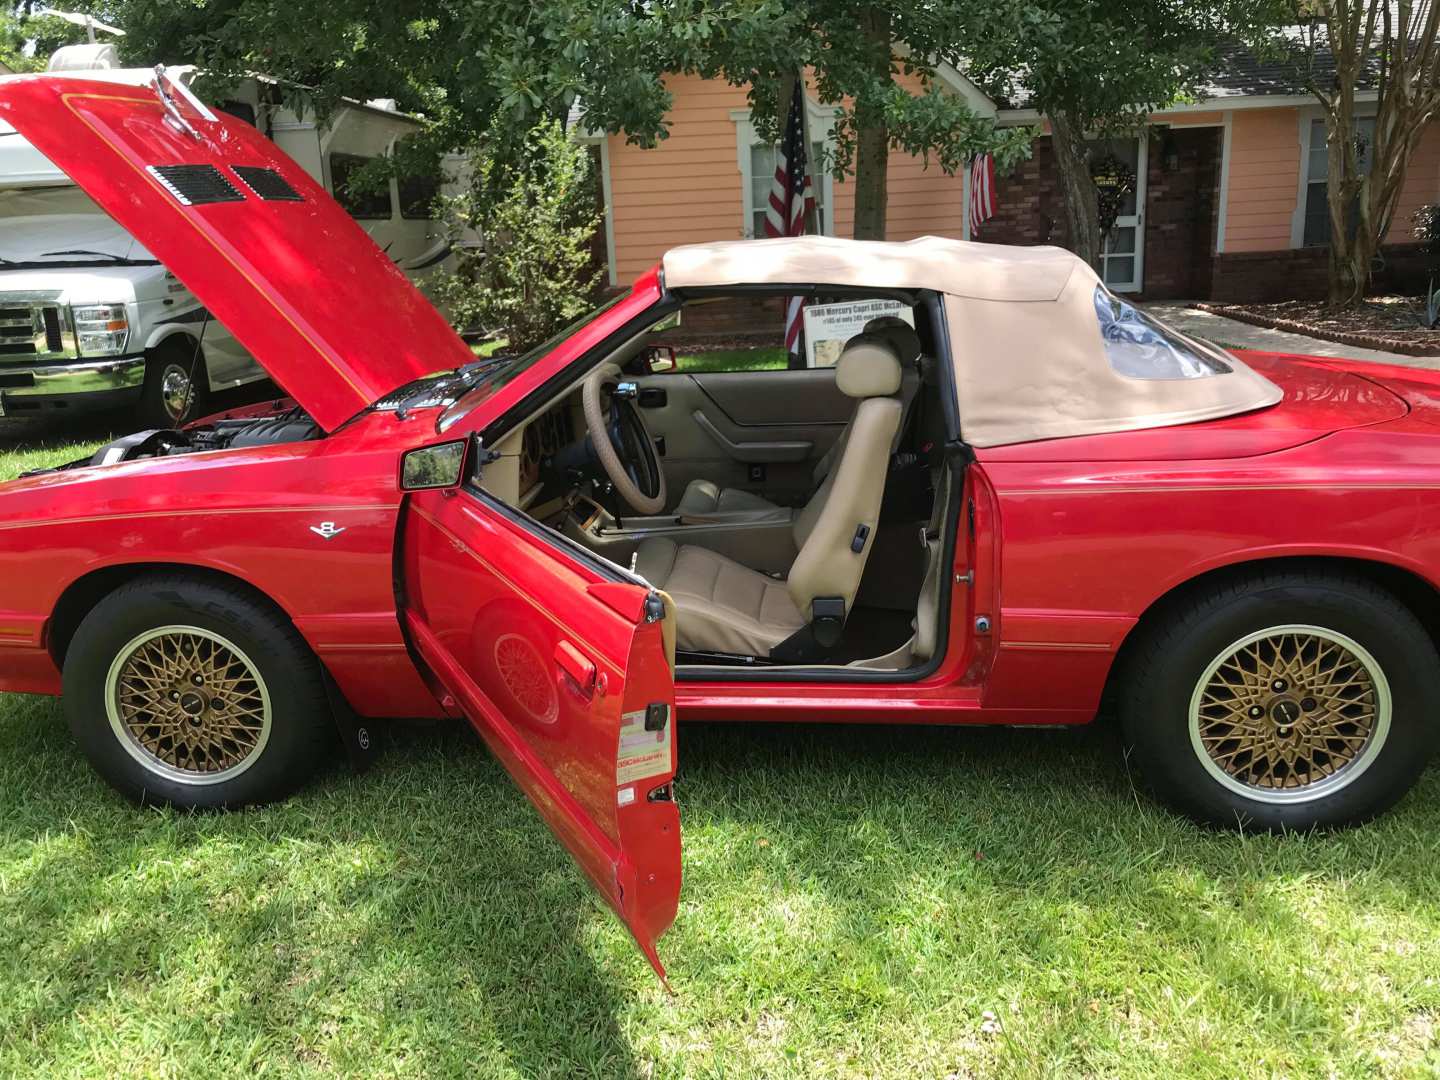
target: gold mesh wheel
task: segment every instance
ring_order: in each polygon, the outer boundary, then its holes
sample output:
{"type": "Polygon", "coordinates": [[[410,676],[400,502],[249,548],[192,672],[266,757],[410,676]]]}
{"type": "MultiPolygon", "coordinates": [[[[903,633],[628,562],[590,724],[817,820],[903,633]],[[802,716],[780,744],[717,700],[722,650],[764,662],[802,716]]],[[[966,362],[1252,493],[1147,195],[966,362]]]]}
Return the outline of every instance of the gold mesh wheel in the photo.
{"type": "Polygon", "coordinates": [[[166,626],[144,632],[119,651],[109,669],[104,698],[111,727],[128,753],[148,770],[173,780],[195,784],[210,784],[234,778],[255,763],[269,738],[273,716],[268,691],[258,669],[237,645],[215,632],[192,626],[166,626]]]}
{"type": "Polygon", "coordinates": [[[1371,654],[1351,638],[1332,630],[1315,626],[1291,625],[1268,628],[1246,636],[1220,652],[1198,681],[1190,705],[1190,740],[1202,764],[1219,783],[1245,797],[1268,803],[1304,803],[1327,795],[1352,782],[1376,759],[1388,733],[1391,714],[1390,689],[1382,669],[1371,654]]]}

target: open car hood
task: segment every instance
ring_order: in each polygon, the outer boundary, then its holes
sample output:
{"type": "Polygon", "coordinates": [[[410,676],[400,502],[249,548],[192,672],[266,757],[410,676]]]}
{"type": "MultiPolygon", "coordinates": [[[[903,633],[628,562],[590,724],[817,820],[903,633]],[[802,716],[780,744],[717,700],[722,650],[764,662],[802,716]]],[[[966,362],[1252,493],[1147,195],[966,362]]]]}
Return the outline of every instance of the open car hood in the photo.
{"type": "Polygon", "coordinates": [[[210,112],[162,79],[163,88],[47,76],[0,78],[0,120],[12,125],[174,273],[286,391],[329,431],[389,392],[430,372],[456,368],[474,357],[434,307],[317,182],[258,131],[241,120],[210,112]]]}

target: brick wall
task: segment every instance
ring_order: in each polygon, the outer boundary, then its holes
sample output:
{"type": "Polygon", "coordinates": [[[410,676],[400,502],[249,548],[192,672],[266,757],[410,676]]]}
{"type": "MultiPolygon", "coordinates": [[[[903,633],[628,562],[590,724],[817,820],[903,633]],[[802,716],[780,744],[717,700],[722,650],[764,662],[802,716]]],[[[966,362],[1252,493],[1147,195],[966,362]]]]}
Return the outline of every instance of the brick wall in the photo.
{"type": "Polygon", "coordinates": [[[1022,163],[1012,172],[996,178],[996,212],[971,238],[982,242],[1020,245],[1051,244],[1066,246],[1069,237],[1064,206],[1050,138],[1044,137],[1034,140],[1032,157],[1022,163]]]}
{"type": "Polygon", "coordinates": [[[1327,288],[1327,252],[1320,248],[1303,248],[1283,251],[1226,252],[1215,256],[1209,298],[1218,301],[1265,303],[1284,300],[1324,298],[1327,288]]]}
{"type": "Polygon", "coordinates": [[[1145,247],[1143,299],[1194,299],[1207,297],[1212,281],[1221,141],[1220,127],[1185,130],[1156,131],[1149,146],[1144,243],[1145,247]]]}
{"type": "MultiPolygon", "coordinates": [[[[1216,256],[1210,298],[1217,301],[1265,303],[1296,299],[1322,299],[1326,297],[1328,284],[1328,249],[1313,247],[1275,251],[1224,253],[1216,256]]],[[[1384,265],[1375,271],[1369,292],[1415,294],[1424,289],[1432,271],[1432,261],[1413,245],[1386,245],[1382,250],[1384,265]]]]}

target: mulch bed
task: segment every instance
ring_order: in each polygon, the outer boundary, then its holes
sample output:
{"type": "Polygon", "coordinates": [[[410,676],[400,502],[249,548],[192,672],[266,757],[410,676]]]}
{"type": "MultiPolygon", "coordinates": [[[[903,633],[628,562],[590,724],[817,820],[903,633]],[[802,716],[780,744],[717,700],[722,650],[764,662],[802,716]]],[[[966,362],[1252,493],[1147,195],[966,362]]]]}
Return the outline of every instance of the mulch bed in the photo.
{"type": "Polygon", "coordinates": [[[1358,308],[1334,312],[1322,301],[1291,301],[1267,304],[1238,304],[1196,303],[1195,308],[1254,325],[1286,331],[1344,344],[1415,356],[1440,356],[1440,331],[1423,327],[1424,302],[1423,298],[1402,296],[1376,296],[1367,298],[1358,308]]]}

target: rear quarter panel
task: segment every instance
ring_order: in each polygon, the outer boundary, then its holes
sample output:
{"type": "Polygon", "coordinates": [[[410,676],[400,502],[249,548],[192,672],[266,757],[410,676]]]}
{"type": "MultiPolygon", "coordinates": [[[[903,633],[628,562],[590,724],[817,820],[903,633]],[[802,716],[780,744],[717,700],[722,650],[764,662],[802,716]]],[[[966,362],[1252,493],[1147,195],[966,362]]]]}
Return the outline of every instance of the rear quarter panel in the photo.
{"type": "Polygon", "coordinates": [[[1094,710],[1119,647],[1148,608],[1174,588],[1206,572],[1235,564],[1288,556],[1328,556],[1361,559],[1399,567],[1434,585],[1440,581],[1440,432],[1409,415],[1387,424],[1338,432],[1278,453],[1226,460],[1061,462],[980,460],[998,502],[1000,560],[996,656],[984,688],[984,709],[1094,710]]]}

